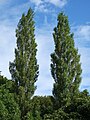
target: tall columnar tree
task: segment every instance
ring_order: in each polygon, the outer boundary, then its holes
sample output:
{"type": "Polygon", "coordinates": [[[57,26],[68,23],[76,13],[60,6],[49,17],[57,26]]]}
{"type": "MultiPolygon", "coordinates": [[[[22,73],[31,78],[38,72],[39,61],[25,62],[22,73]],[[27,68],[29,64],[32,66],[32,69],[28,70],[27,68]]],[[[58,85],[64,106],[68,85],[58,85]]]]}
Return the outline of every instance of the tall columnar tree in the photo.
{"type": "MultiPolygon", "coordinates": [[[[28,102],[33,95],[36,88],[35,83],[37,80],[39,72],[38,73],[39,66],[37,64],[36,54],[37,50],[37,45],[35,41],[35,35],[34,33],[35,29],[33,17],[34,17],[34,13],[32,9],[29,9],[27,15],[23,14],[21,19],[20,20],[18,24],[18,26],[16,30],[17,46],[17,48],[15,50],[15,58],[14,62],[10,62],[10,64],[9,68],[12,78],[13,81],[15,81],[15,93],[19,96],[19,100],[21,105],[22,108],[25,103],[25,99],[28,102]]],[[[23,107],[22,109],[24,109],[23,107]]]]}
{"type": "Polygon", "coordinates": [[[62,13],[60,13],[57,20],[58,22],[57,27],[54,28],[53,38],[54,38],[55,49],[53,53],[51,55],[51,72],[53,79],[54,77],[55,84],[54,82],[53,93],[54,97],[60,108],[61,107],[66,105],[67,106],[70,102],[71,99],[72,101],[73,96],[78,93],[79,87],[81,80],[81,72],[82,72],[81,68],[80,59],[80,54],[79,56],[78,51],[75,47],[74,42],[73,35],[74,34],[70,33],[70,29],[68,19],[69,18],[62,13]]]}

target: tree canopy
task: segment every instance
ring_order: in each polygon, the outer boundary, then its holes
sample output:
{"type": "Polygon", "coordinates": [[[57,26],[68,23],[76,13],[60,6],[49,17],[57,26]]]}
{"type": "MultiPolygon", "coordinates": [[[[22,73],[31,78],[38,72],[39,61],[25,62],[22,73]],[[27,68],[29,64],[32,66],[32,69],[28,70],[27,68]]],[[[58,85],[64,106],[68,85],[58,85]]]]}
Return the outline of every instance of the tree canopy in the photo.
{"type": "Polygon", "coordinates": [[[75,47],[74,42],[73,35],[74,34],[70,33],[70,29],[68,19],[68,17],[63,14],[65,13],[59,13],[57,21],[58,21],[57,25],[58,26],[54,28],[54,32],[53,35],[55,46],[55,50],[51,55],[51,69],[52,77],[54,78],[55,84],[54,82],[53,94],[55,98],[58,103],[58,107],[67,106],[72,100],[75,95],[79,91],[79,87],[81,80],[81,72],[82,72],[81,68],[80,59],[80,54],[79,56],[78,51],[75,47]]]}
{"type": "Polygon", "coordinates": [[[25,115],[27,112],[29,103],[32,96],[33,96],[36,89],[35,82],[36,82],[38,77],[39,71],[38,72],[39,66],[37,64],[36,54],[37,50],[37,48],[36,50],[37,45],[35,41],[35,36],[34,31],[35,29],[33,17],[34,17],[34,13],[32,9],[29,9],[27,15],[23,14],[18,24],[16,31],[17,44],[17,48],[15,50],[15,58],[14,62],[10,62],[10,64],[9,68],[12,78],[13,81],[15,81],[15,87],[14,87],[16,95],[17,100],[19,104],[20,108],[22,112],[21,113],[22,115],[20,116],[25,116],[25,115]],[[18,95],[18,99],[17,97],[18,95]]]}

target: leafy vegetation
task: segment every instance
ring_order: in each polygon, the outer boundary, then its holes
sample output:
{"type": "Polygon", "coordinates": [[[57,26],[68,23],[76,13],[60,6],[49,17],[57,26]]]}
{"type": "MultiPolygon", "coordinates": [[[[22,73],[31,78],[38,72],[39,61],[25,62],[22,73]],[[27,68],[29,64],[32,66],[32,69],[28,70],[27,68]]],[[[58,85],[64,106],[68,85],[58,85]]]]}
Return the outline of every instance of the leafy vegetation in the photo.
{"type": "Polygon", "coordinates": [[[21,112],[20,111],[19,106],[16,102],[14,97],[14,93],[11,93],[11,88],[10,90],[11,85],[11,81],[8,80],[2,76],[0,76],[0,120],[17,120],[15,119],[20,120],[20,116],[21,112]]]}
{"type": "Polygon", "coordinates": [[[17,43],[17,47],[15,50],[15,60],[12,62],[10,62],[9,69],[12,77],[11,81],[6,78],[0,75],[0,120],[89,120],[90,118],[90,96],[87,90],[85,90],[81,92],[80,93],[79,88],[81,81],[81,75],[82,69],[81,71],[80,54],[79,56],[78,51],[75,47],[74,42],[73,35],[70,31],[69,23],[68,21],[68,17],[61,13],[58,16],[57,22],[58,21],[57,25],[54,29],[53,37],[54,39],[55,49],[53,53],[51,55],[51,73],[53,78],[55,82],[54,83],[52,93],[54,94],[51,96],[34,96],[34,93],[36,89],[35,82],[37,81],[39,73],[39,66],[37,63],[36,55],[37,51],[37,45],[35,41],[35,36],[34,31],[35,29],[33,17],[34,17],[34,13],[32,9],[29,9],[27,15],[23,14],[18,24],[16,32],[17,43]]]}
{"type": "Polygon", "coordinates": [[[10,64],[9,68],[12,78],[12,79],[15,83],[14,88],[16,94],[16,98],[20,107],[21,112],[21,116],[23,120],[23,116],[25,116],[28,110],[29,102],[30,99],[33,95],[36,88],[37,87],[33,84],[37,81],[38,73],[38,68],[36,56],[37,48],[36,50],[37,44],[35,43],[35,39],[34,30],[35,30],[33,18],[34,13],[33,12],[31,9],[29,9],[27,15],[25,15],[23,14],[21,19],[20,20],[18,24],[18,27],[16,31],[17,43],[17,48],[15,50],[15,58],[14,62],[10,62],[10,64]],[[18,95],[18,100],[17,98],[18,95]]]}
{"type": "Polygon", "coordinates": [[[55,82],[54,84],[53,91],[53,95],[56,100],[54,101],[58,102],[55,104],[59,107],[68,106],[71,102],[75,95],[77,95],[79,91],[79,87],[81,80],[81,76],[80,76],[82,71],[81,68],[80,59],[80,55],[78,55],[78,53],[77,49],[75,49],[74,45],[73,34],[70,33],[70,30],[67,16],[66,16],[62,13],[61,12],[58,16],[58,22],[57,27],[54,28],[54,31],[53,36],[55,45],[55,49],[54,53],[51,54],[51,61],[52,61],[51,65],[51,69],[52,77],[53,77],[55,82]]]}

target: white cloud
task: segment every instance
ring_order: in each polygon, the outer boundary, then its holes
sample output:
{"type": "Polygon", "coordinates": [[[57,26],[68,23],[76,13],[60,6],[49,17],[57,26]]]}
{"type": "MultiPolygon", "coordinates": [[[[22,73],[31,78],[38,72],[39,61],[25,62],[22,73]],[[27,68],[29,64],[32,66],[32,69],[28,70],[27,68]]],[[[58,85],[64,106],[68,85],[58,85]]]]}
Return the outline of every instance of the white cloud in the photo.
{"type": "Polygon", "coordinates": [[[67,0],[30,0],[31,3],[35,4],[35,11],[45,12],[49,12],[50,10],[49,11],[50,7],[49,9],[49,4],[51,4],[55,6],[60,8],[64,7],[67,3],[67,0]]]}
{"type": "Polygon", "coordinates": [[[40,77],[40,80],[38,80],[36,84],[37,84],[37,90],[35,91],[35,95],[42,95],[42,96],[45,96],[45,95],[52,95],[52,89],[53,89],[53,80],[52,80],[50,75],[48,75],[49,76],[45,75],[45,77],[44,76],[43,77],[40,77]],[[47,77],[46,77],[47,76],[47,77]]]}
{"type": "MultiPolygon", "coordinates": [[[[81,87],[80,85],[81,91],[83,87],[83,89],[86,88],[82,86],[88,86],[89,85],[90,87],[90,53],[89,55],[90,51],[90,48],[84,48],[86,47],[82,48],[84,47],[80,48],[79,47],[79,52],[81,55],[81,61],[82,65],[81,63],[82,71],[82,78],[81,87]]],[[[87,88],[88,90],[90,89],[88,88],[87,88]]]]}
{"type": "Polygon", "coordinates": [[[43,4],[39,4],[41,5],[35,6],[35,11],[46,12],[44,13],[48,12],[48,11],[47,7],[43,4]]]}
{"type": "Polygon", "coordinates": [[[39,70],[40,74],[38,80],[36,84],[37,85],[37,89],[35,93],[35,95],[50,95],[52,94],[53,82],[51,75],[50,66],[50,61],[51,63],[50,58],[51,60],[50,55],[53,51],[53,46],[52,33],[51,35],[52,31],[52,27],[47,23],[47,21],[46,19],[45,25],[41,28],[36,28],[36,39],[38,46],[38,52],[37,56],[39,65],[39,70]],[[46,23],[49,27],[47,29],[46,23]]]}
{"type": "Polygon", "coordinates": [[[45,0],[52,4],[56,6],[61,8],[65,6],[67,2],[67,0],[45,0]]]}
{"type": "Polygon", "coordinates": [[[37,6],[39,6],[42,2],[42,0],[31,0],[29,1],[33,3],[37,6]]]}
{"type": "Polygon", "coordinates": [[[83,73],[84,74],[90,73],[90,48],[84,48],[86,47],[82,48],[84,47],[80,48],[79,47],[79,52],[81,55],[81,61],[82,65],[83,73]]]}
{"type": "MultiPolygon", "coordinates": [[[[90,85],[90,76],[88,76],[88,73],[90,75],[90,25],[89,24],[87,25],[82,25],[73,27],[73,29],[75,37],[75,42],[76,46],[79,50],[80,56],[81,54],[81,60],[80,58],[82,65],[81,63],[82,71],[82,80],[80,88],[81,90],[86,89],[86,86],[90,85]]],[[[89,92],[90,90],[90,88],[88,87],[87,88],[89,92]]]]}
{"type": "Polygon", "coordinates": [[[6,76],[6,77],[10,78],[9,69],[9,61],[12,61],[14,57],[14,53],[15,43],[15,38],[14,33],[15,35],[14,31],[15,33],[14,29],[16,29],[12,26],[6,25],[5,23],[1,25],[0,23],[0,28],[2,28],[1,32],[0,33],[0,71],[2,71],[2,75],[6,76]]]}
{"type": "Polygon", "coordinates": [[[86,89],[90,92],[90,78],[84,78],[86,79],[82,79],[82,84],[81,82],[80,90],[82,91],[86,89]]]}
{"type": "Polygon", "coordinates": [[[90,25],[82,25],[80,26],[79,26],[75,29],[77,29],[76,33],[75,31],[76,37],[80,38],[79,37],[86,40],[90,41],[90,25]]]}

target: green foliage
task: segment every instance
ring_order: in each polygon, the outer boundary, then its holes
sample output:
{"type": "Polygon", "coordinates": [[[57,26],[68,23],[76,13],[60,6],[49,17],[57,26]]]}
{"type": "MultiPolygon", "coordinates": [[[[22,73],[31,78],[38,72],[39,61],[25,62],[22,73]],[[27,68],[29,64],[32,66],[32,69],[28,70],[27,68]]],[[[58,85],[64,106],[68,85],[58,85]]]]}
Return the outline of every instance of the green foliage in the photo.
{"type": "Polygon", "coordinates": [[[10,84],[7,84],[9,81],[5,78],[2,76],[0,76],[0,81],[1,81],[3,82],[0,82],[1,83],[0,86],[0,120],[17,120],[15,119],[20,120],[20,112],[19,107],[14,98],[14,94],[9,92],[11,91],[10,87],[12,86],[6,86],[10,84]],[[1,79],[2,77],[2,80],[1,79]]]}
{"type": "Polygon", "coordinates": [[[73,101],[74,103],[71,103],[74,104],[73,106],[75,106],[77,109],[76,109],[77,113],[79,113],[81,116],[82,117],[82,120],[89,120],[90,119],[90,96],[89,93],[87,92],[87,90],[84,90],[83,92],[81,92],[78,98],[76,98],[75,102],[73,101]],[[74,103],[75,103],[75,104],[74,103]]]}
{"type": "Polygon", "coordinates": [[[39,96],[34,96],[33,100],[32,98],[32,103],[34,116],[37,116],[34,114],[38,113],[39,113],[39,114],[43,120],[45,114],[51,114],[53,111],[53,97],[51,96],[43,96],[45,97],[39,96]]]}
{"type": "Polygon", "coordinates": [[[51,55],[51,72],[53,79],[54,77],[55,84],[54,82],[53,94],[56,100],[58,107],[68,106],[72,100],[73,98],[73,96],[77,95],[80,82],[81,82],[81,76],[80,76],[82,71],[81,68],[80,59],[80,55],[78,55],[78,51],[79,50],[75,49],[73,37],[73,34],[70,33],[70,30],[67,15],[66,17],[63,13],[59,13],[57,21],[58,21],[57,27],[54,28],[54,32],[53,35],[55,46],[55,50],[51,55]]]}
{"type": "Polygon", "coordinates": [[[72,113],[68,114],[69,118],[68,120],[82,120],[81,115],[77,112],[70,112],[72,113]]]}
{"type": "Polygon", "coordinates": [[[34,120],[34,118],[32,114],[32,112],[28,112],[25,118],[25,120],[34,120]]]}
{"type": "MultiPolygon", "coordinates": [[[[36,88],[34,85],[34,84],[37,80],[38,74],[38,68],[36,56],[37,48],[36,50],[37,44],[35,43],[35,39],[34,30],[35,30],[33,18],[34,13],[33,13],[32,9],[29,9],[27,15],[25,15],[23,14],[21,19],[20,20],[18,24],[18,27],[16,31],[17,43],[17,49],[15,49],[15,59],[13,63],[10,62],[10,67],[9,65],[10,72],[12,76],[12,79],[15,81],[16,89],[15,89],[17,94],[19,94],[19,86],[20,87],[23,87],[24,91],[22,92],[24,92],[27,99],[30,99],[34,93],[34,92],[36,88]]],[[[20,88],[21,89],[23,88],[20,88]]]]}
{"type": "Polygon", "coordinates": [[[7,78],[4,78],[4,77],[0,75],[0,86],[4,84],[6,84],[7,78]]]}
{"type": "Polygon", "coordinates": [[[87,94],[86,96],[86,91],[83,91],[83,92],[82,91],[78,97],[73,100],[75,101],[72,101],[72,103],[66,107],[60,108],[57,110],[54,109],[52,113],[51,114],[49,113],[50,114],[45,114],[44,116],[44,120],[89,120],[90,118],[90,96],[87,94]],[[83,97],[82,96],[83,93],[83,97]]]}
{"type": "Polygon", "coordinates": [[[8,111],[3,103],[4,102],[0,100],[0,120],[6,120],[8,116],[8,111]]]}
{"type": "Polygon", "coordinates": [[[14,62],[10,62],[10,64],[9,68],[12,78],[12,79],[15,83],[14,89],[15,91],[17,100],[21,110],[21,115],[22,117],[25,116],[28,111],[28,108],[29,102],[34,93],[36,89],[35,83],[37,80],[38,74],[39,74],[38,70],[39,66],[37,65],[37,61],[36,56],[37,48],[36,50],[37,44],[35,42],[35,36],[34,32],[35,28],[33,19],[34,15],[34,11],[33,13],[32,9],[29,9],[27,15],[23,14],[22,17],[19,22],[18,25],[16,32],[17,42],[17,48],[15,50],[15,58],[14,62]]]}
{"type": "Polygon", "coordinates": [[[66,107],[64,111],[69,114],[69,117],[74,119],[77,120],[89,120],[90,118],[90,113],[89,115],[90,111],[90,96],[87,91],[88,90],[85,90],[79,94],[80,95],[76,97],[67,108],[66,107]]]}
{"type": "Polygon", "coordinates": [[[47,115],[44,116],[44,120],[68,120],[68,118],[69,118],[67,113],[66,113],[61,109],[59,109],[53,112],[55,113],[47,115]]]}
{"type": "Polygon", "coordinates": [[[10,93],[14,93],[14,87],[13,89],[14,83],[12,80],[8,80],[7,78],[0,75],[0,86],[1,86],[5,89],[7,89],[10,93]]]}

